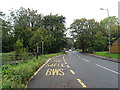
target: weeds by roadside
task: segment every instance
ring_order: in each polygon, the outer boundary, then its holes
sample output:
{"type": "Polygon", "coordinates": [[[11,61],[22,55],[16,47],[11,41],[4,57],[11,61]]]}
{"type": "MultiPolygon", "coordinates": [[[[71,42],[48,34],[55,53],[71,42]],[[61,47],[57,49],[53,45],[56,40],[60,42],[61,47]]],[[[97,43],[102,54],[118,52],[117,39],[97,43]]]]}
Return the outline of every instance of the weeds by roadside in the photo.
{"type": "Polygon", "coordinates": [[[38,60],[35,59],[35,56],[33,59],[21,62],[17,64],[6,64],[2,66],[2,88],[24,88],[26,83],[30,77],[30,76],[34,75],[33,74],[38,68],[39,67],[45,62],[44,59],[49,58],[53,56],[55,56],[60,55],[65,53],[57,53],[55,54],[51,54],[43,55],[39,56],[38,60]]]}

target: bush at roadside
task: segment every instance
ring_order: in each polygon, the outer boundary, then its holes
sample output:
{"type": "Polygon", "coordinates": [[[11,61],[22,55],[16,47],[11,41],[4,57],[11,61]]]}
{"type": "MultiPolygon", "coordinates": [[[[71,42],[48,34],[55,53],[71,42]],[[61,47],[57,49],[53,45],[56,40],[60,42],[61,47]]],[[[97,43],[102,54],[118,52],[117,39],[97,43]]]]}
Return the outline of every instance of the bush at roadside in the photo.
{"type": "Polygon", "coordinates": [[[34,59],[30,61],[25,63],[21,63],[16,65],[11,66],[13,65],[10,65],[6,64],[8,65],[3,65],[2,68],[2,88],[24,88],[25,87],[25,83],[27,82],[29,78],[34,72],[34,70],[35,72],[37,68],[43,63],[44,63],[44,60],[42,59],[36,60],[34,59]]]}
{"type": "Polygon", "coordinates": [[[21,62],[17,64],[11,64],[13,65],[7,64],[3,65],[2,68],[2,88],[24,88],[26,83],[28,80],[40,66],[42,64],[45,62],[44,59],[54,56],[63,54],[65,53],[58,53],[54,54],[50,54],[39,56],[39,59],[37,60],[36,61],[35,56],[33,59],[21,62]]]}

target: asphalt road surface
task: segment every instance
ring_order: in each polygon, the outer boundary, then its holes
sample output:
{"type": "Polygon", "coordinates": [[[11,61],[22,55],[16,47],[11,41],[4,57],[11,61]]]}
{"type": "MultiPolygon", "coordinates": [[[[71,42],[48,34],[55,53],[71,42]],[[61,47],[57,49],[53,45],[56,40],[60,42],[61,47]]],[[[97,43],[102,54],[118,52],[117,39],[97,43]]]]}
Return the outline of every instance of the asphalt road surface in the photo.
{"type": "Polygon", "coordinates": [[[34,77],[28,84],[27,87],[30,88],[118,88],[118,75],[120,75],[120,74],[118,71],[118,63],[105,60],[104,60],[94,57],[79,53],[75,51],[70,51],[72,52],[66,52],[68,53],[64,55],[60,55],[52,58],[47,61],[42,67],[39,71],[34,77]]]}

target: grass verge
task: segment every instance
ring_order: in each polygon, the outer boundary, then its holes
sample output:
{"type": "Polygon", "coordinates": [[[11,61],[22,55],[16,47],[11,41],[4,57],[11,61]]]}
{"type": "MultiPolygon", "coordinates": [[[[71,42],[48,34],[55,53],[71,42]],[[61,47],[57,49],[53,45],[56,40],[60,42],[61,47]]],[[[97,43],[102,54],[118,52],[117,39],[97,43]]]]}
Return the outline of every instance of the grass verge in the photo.
{"type": "Polygon", "coordinates": [[[82,52],[82,49],[74,49],[74,51],[82,52]]]}
{"type": "Polygon", "coordinates": [[[7,88],[24,88],[26,83],[28,80],[34,73],[45,61],[44,59],[59,55],[63,54],[65,53],[54,53],[56,54],[51,54],[43,55],[39,56],[39,59],[37,60],[36,61],[35,56],[33,59],[21,62],[17,64],[11,64],[13,65],[7,64],[3,65],[2,68],[2,89],[7,88]]]}
{"type": "Polygon", "coordinates": [[[96,55],[103,56],[111,58],[120,59],[120,53],[110,53],[110,56],[109,53],[106,51],[102,52],[95,52],[94,54],[96,55]]]}

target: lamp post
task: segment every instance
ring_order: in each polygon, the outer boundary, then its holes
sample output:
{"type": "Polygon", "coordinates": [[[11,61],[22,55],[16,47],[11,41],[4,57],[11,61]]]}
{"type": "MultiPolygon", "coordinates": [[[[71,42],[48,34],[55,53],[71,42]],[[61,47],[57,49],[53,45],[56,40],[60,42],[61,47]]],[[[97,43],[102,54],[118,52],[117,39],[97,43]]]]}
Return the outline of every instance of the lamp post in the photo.
{"type": "Polygon", "coordinates": [[[106,10],[108,15],[108,34],[109,46],[109,56],[110,54],[110,23],[109,10],[108,9],[100,8],[100,10],[106,10]]]}
{"type": "Polygon", "coordinates": [[[37,42],[36,44],[37,48],[36,53],[36,59],[38,59],[39,47],[37,42]]]}
{"type": "Polygon", "coordinates": [[[42,55],[44,55],[44,41],[42,41],[42,55]]]}

